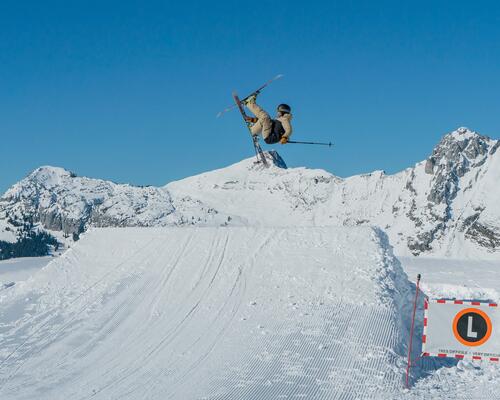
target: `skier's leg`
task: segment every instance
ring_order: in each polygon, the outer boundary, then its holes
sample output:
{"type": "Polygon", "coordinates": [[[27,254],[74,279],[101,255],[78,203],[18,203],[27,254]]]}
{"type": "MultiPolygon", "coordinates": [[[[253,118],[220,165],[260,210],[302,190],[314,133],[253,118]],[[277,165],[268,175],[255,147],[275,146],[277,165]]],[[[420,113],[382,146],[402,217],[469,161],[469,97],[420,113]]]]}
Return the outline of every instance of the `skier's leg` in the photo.
{"type": "Polygon", "coordinates": [[[257,122],[250,127],[251,133],[255,136],[261,134],[262,130],[262,125],[260,121],[261,120],[257,120],[257,122]]]}
{"type": "Polygon", "coordinates": [[[263,139],[266,139],[272,131],[272,122],[271,118],[267,112],[254,102],[249,102],[251,103],[246,104],[250,111],[258,118],[258,122],[253,126],[260,125],[260,131],[261,129],[263,139]]]}

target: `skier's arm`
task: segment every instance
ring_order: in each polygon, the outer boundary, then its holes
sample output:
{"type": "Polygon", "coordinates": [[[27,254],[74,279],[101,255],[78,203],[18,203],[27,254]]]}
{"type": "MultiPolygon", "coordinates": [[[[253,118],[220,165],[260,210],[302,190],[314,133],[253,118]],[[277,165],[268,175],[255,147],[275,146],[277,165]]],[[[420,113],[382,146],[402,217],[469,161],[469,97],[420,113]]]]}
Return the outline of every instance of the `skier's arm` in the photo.
{"type": "Polygon", "coordinates": [[[292,134],[292,128],[291,123],[290,121],[292,117],[291,114],[286,114],[288,115],[283,116],[280,118],[279,119],[282,124],[283,128],[284,128],[285,132],[283,136],[287,138],[288,139],[292,134]]]}

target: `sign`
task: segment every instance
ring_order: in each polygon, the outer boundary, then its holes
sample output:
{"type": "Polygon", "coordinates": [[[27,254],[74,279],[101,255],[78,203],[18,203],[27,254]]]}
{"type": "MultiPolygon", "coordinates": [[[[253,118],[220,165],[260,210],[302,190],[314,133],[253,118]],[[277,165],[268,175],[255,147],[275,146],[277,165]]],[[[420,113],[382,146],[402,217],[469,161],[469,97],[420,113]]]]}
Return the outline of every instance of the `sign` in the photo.
{"type": "Polygon", "coordinates": [[[457,300],[426,300],[424,304],[425,311],[424,316],[424,330],[422,340],[422,356],[453,357],[460,359],[488,360],[496,362],[500,361],[500,313],[496,303],[476,302],[457,300]]]}

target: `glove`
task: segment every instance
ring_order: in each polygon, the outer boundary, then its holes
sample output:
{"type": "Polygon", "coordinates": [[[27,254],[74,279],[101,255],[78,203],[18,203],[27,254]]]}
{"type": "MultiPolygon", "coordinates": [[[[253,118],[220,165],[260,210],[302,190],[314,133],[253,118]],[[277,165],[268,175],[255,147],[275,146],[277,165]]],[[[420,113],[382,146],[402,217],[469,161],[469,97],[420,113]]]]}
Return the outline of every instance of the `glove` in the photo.
{"type": "Polygon", "coordinates": [[[245,121],[253,123],[256,123],[258,119],[256,117],[252,117],[246,116],[245,119],[245,121]]]}
{"type": "Polygon", "coordinates": [[[288,137],[284,136],[280,139],[280,142],[282,145],[287,143],[288,141],[288,137]]]}

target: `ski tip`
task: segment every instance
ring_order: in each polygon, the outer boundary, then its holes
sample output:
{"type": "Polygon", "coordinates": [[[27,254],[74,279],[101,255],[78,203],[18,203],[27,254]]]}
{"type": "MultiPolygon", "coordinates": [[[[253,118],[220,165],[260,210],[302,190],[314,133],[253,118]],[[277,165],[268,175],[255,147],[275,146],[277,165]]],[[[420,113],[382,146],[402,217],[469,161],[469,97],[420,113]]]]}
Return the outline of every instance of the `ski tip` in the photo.
{"type": "Polygon", "coordinates": [[[275,79],[279,79],[285,76],[283,75],[285,74],[279,74],[277,75],[276,75],[275,79]]]}

